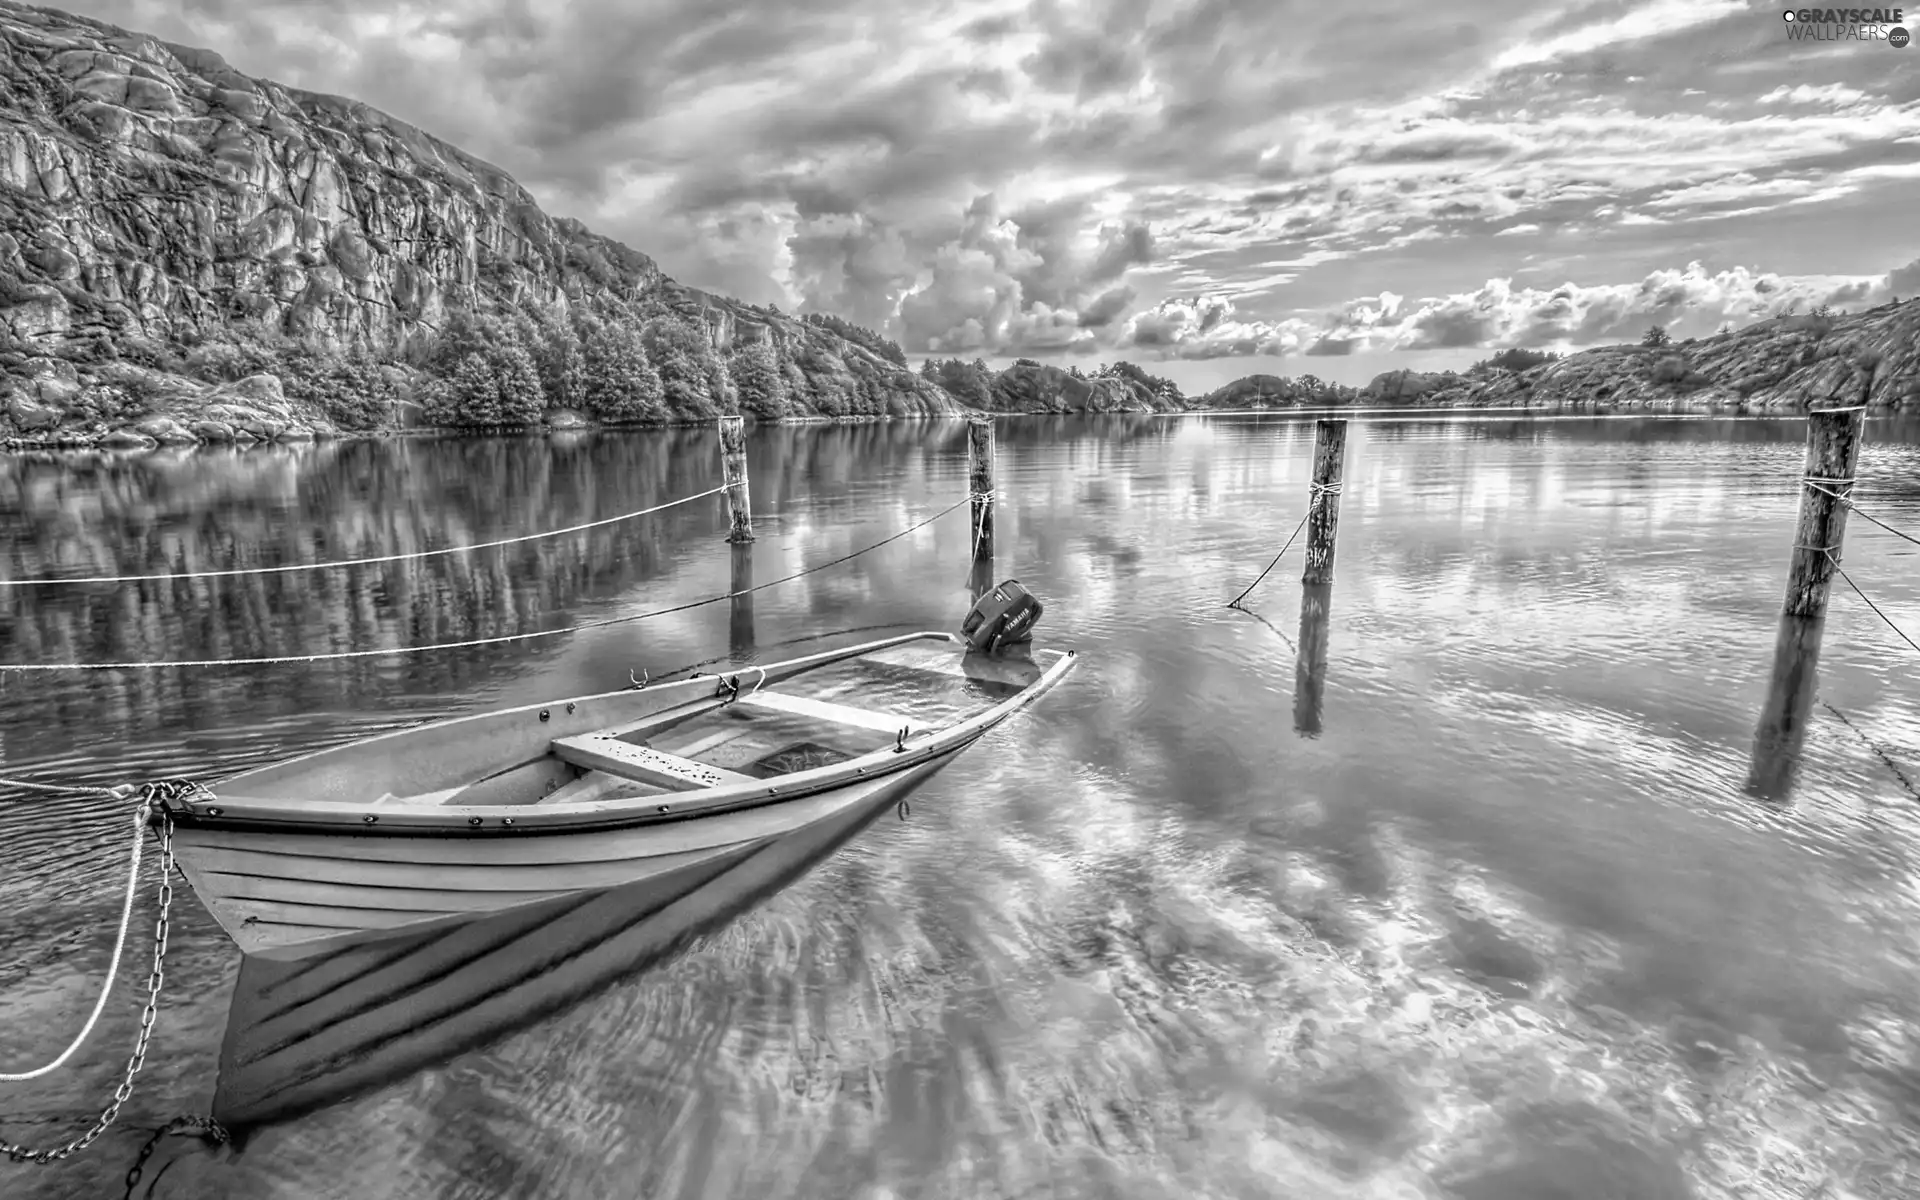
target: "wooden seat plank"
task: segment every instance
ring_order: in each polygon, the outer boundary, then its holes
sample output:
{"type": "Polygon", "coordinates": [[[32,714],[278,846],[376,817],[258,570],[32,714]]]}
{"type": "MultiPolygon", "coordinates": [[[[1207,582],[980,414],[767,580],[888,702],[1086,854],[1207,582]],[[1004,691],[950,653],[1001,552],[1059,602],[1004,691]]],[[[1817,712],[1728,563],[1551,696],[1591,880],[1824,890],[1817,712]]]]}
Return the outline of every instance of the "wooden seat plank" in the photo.
{"type": "Polygon", "coordinates": [[[574,765],[673,790],[688,790],[721,786],[730,783],[753,782],[751,777],[598,734],[586,734],[581,736],[554,739],[550,748],[554,755],[574,765]]]}
{"type": "Polygon", "coordinates": [[[742,693],[735,703],[755,708],[774,710],[791,715],[892,734],[904,729],[915,732],[929,728],[931,723],[915,718],[779,692],[761,690],[751,693],[742,693]]]}

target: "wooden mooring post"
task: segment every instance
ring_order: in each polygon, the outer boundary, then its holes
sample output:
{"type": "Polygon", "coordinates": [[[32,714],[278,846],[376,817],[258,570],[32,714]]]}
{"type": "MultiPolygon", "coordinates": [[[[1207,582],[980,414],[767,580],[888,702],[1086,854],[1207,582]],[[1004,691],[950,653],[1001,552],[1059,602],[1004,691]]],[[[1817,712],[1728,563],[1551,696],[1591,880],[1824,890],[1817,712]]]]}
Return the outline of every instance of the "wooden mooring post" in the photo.
{"type": "Polygon", "coordinates": [[[1316,737],[1322,732],[1322,707],[1327,671],[1332,587],[1330,583],[1308,583],[1303,586],[1296,661],[1294,708],[1294,729],[1303,737],[1316,737]]]}
{"type": "Polygon", "coordinates": [[[1815,695],[1823,618],[1783,615],[1779,622],[1769,686],[1754,737],[1749,775],[1744,788],[1748,794],[1767,801],[1782,802],[1789,800],[1815,695]]]}
{"type": "Polygon", "coordinates": [[[1852,491],[1859,450],[1865,405],[1815,410],[1808,412],[1808,439],[1801,499],[1783,611],[1789,617],[1818,618],[1825,614],[1831,583],[1840,554],[1847,518],[1847,506],[1843,501],[1852,491]]]}
{"type": "Polygon", "coordinates": [[[753,546],[747,542],[736,542],[731,547],[731,587],[729,637],[729,654],[737,661],[741,661],[754,650],[755,630],[753,585],[753,546]]]}
{"type": "Polygon", "coordinates": [[[1347,423],[1345,419],[1324,418],[1317,421],[1312,480],[1310,486],[1305,565],[1302,580],[1304,584],[1330,584],[1333,579],[1334,558],[1347,423]]]}
{"type": "Polygon", "coordinates": [[[971,601],[976,602],[996,585],[994,555],[990,551],[975,557],[971,563],[967,585],[971,601]]]}
{"type": "Polygon", "coordinates": [[[983,416],[969,417],[967,435],[968,457],[968,484],[971,501],[971,555],[974,561],[993,557],[994,521],[994,431],[991,419],[983,416]]]}
{"type": "Polygon", "coordinates": [[[753,541],[743,418],[738,416],[721,416],[718,423],[724,485],[729,515],[729,530],[727,541],[738,544],[753,541]]]}

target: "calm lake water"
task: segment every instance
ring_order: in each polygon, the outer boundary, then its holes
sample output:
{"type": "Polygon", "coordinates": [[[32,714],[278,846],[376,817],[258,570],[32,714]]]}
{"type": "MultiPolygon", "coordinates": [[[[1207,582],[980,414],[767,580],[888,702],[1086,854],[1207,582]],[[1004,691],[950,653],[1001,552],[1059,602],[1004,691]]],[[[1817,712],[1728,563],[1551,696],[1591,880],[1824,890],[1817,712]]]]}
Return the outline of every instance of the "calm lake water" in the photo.
{"type": "MultiPolygon", "coordinates": [[[[1920,807],[1868,742],[1920,781],[1920,659],[1838,583],[1798,758],[1755,744],[1768,694],[1805,431],[1802,420],[1387,418],[1353,423],[1322,679],[1296,675],[1302,601],[1297,547],[1239,612],[1224,608],[1293,530],[1306,500],[1312,421],[1226,416],[1002,422],[997,573],[1024,581],[1048,603],[1040,637],[1084,656],[1068,681],[797,881],[674,956],[484,1048],[253,1137],[240,1154],[170,1139],[148,1167],[156,1197],[1349,1198],[1527,1200],[1912,1196],[1920,1183],[1920,807]]],[[[853,562],[757,593],[749,625],[725,603],[579,634],[462,651],[265,667],[0,675],[0,775],[92,784],[230,771],[432,717],[597,690],[728,654],[785,656],[820,631],[951,627],[968,605],[965,509],[853,562]]],[[[0,463],[0,571],[11,577],[220,569],[434,548],[587,522],[709,488],[719,464],[706,430],[563,439],[422,441],[0,463]]],[[[0,661],[18,663],[299,655],[535,632],[724,594],[732,576],[718,499],[578,535],[403,564],[189,582],[0,589],[0,661]]],[[[0,1070],[40,1065],[78,1029],[106,966],[125,868],[125,805],[0,791],[0,1070]]],[[[939,510],[965,494],[964,429],[953,423],[762,429],[750,435],[758,582],[858,549],[939,510]]],[[[4,1196],[114,1197],[148,1129],[207,1105],[237,954],[183,887],[154,1051],[119,1126],[67,1164],[0,1168],[4,1196]]],[[[131,1045],[144,978],[138,939],[106,1020],[69,1069],[35,1085],[0,1085],[0,1138],[44,1144],[73,1136],[107,1098],[131,1045]]],[[[1920,422],[1870,424],[1858,496],[1867,509],[1920,533],[1920,422]]],[[[1890,617],[1920,637],[1920,551],[1855,518],[1844,565],[1890,617]]]]}

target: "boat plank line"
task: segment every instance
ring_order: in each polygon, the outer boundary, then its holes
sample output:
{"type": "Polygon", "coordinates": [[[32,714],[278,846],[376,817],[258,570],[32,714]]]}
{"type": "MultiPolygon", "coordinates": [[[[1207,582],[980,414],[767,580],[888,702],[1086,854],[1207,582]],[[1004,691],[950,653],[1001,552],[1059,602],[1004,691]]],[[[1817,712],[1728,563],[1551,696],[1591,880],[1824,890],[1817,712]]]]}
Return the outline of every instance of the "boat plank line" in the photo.
{"type": "Polygon", "coordinates": [[[220,895],[231,900],[282,900],[353,908],[386,907],[398,910],[416,907],[421,911],[462,911],[503,907],[572,890],[558,881],[546,887],[524,888],[453,889],[411,886],[400,882],[339,884],[331,881],[291,879],[282,876],[215,870],[202,873],[212,881],[231,881],[225,886],[215,885],[220,895]],[[379,901],[367,904],[350,903],[347,898],[357,893],[375,893],[379,901]]]}
{"type": "Polygon", "coordinates": [[[238,849],[205,850],[194,855],[191,864],[202,873],[274,879],[294,878],[346,887],[383,888],[417,888],[430,876],[434,888],[451,892],[538,892],[556,886],[564,890],[632,882],[726,849],[729,844],[615,860],[568,863],[474,863],[461,865],[398,863],[264,853],[238,849]]]}
{"type": "Polygon", "coordinates": [[[206,850],[239,851],[288,857],[425,867],[431,865],[516,866],[549,865],[570,866],[583,863],[629,861],[729,844],[785,827],[781,815],[816,798],[802,797],[771,806],[716,815],[700,821],[601,831],[589,836],[391,837],[219,829],[183,829],[176,839],[182,853],[193,857],[206,850]]]}

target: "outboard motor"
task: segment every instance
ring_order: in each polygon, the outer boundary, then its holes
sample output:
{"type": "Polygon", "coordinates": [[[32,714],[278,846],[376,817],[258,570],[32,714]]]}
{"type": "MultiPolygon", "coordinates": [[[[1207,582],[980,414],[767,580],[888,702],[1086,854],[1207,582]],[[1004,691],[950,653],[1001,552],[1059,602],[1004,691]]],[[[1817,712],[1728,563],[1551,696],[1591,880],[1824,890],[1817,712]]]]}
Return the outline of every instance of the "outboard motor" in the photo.
{"type": "Polygon", "coordinates": [[[1015,579],[1009,579],[983,595],[972,607],[964,619],[960,631],[971,651],[993,654],[1008,646],[1030,642],[1033,628],[1043,612],[1043,605],[1015,579]]]}

